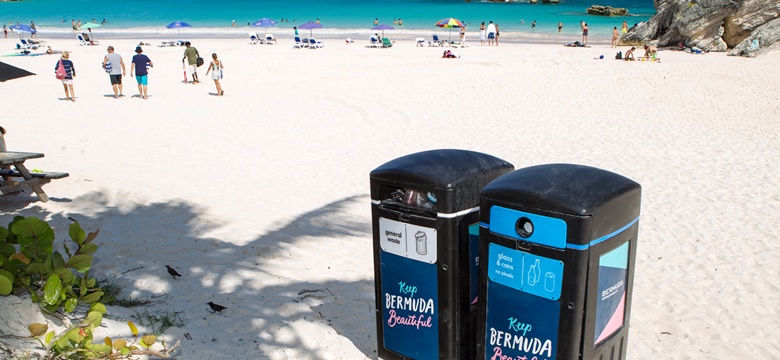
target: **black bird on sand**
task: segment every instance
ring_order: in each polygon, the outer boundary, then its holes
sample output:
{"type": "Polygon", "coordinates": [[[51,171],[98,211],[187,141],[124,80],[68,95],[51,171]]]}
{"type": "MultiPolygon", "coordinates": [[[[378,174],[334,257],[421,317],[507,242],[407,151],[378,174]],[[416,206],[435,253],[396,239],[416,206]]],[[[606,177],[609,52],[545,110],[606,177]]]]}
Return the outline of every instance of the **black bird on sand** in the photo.
{"type": "Polygon", "coordinates": [[[178,277],[182,276],[182,275],[178,273],[175,269],[168,265],[166,265],[167,270],[170,275],[175,279],[178,277]]]}
{"type": "Polygon", "coordinates": [[[209,305],[212,310],[212,313],[219,312],[221,315],[221,311],[226,309],[226,307],[212,302],[208,302],[207,304],[209,305]]]}

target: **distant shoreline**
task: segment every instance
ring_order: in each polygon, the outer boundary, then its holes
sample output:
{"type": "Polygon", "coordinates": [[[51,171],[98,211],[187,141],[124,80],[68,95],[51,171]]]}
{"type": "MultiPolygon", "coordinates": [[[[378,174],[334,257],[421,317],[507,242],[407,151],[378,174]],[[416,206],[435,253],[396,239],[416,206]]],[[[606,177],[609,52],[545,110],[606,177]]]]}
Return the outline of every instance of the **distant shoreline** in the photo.
{"type": "MultiPolygon", "coordinates": [[[[249,33],[253,32],[262,35],[266,33],[266,28],[242,26],[240,27],[188,28],[181,31],[158,28],[97,28],[92,30],[92,36],[96,39],[136,39],[140,41],[189,39],[234,39],[245,38],[249,41],[249,33]]],[[[500,37],[500,43],[562,44],[581,40],[580,32],[566,31],[558,33],[503,31],[500,37]]],[[[459,36],[458,29],[454,29],[450,35],[450,31],[446,29],[404,29],[385,32],[385,36],[393,40],[413,41],[419,37],[427,41],[432,40],[432,35],[437,34],[441,40],[446,40],[451,36],[451,40],[457,40],[459,36]]],[[[316,38],[331,40],[342,40],[350,38],[357,42],[366,40],[377,31],[365,29],[325,29],[312,30],[311,35],[316,38]]],[[[86,30],[74,31],[69,28],[38,27],[38,39],[75,39],[77,34],[90,32],[86,30]]],[[[291,44],[294,36],[292,28],[268,28],[267,32],[273,34],[282,42],[289,40],[291,44]]],[[[611,34],[594,33],[592,29],[588,43],[599,44],[609,44],[611,40],[611,34]]],[[[465,40],[468,45],[479,44],[479,31],[468,31],[465,40]]],[[[310,32],[306,30],[299,30],[300,37],[308,37],[310,32]]]]}

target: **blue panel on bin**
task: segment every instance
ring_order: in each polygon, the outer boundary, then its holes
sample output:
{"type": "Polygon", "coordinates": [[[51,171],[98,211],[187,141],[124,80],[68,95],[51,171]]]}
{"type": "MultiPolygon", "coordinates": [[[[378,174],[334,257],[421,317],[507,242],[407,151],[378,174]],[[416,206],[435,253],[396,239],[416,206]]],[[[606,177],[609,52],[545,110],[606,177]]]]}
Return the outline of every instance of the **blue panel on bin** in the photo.
{"type": "Polygon", "coordinates": [[[539,256],[491,243],[489,247],[488,258],[488,276],[490,280],[518,290],[552,300],[559,300],[561,293],[564,265],[562,261],[539,256]]]}
{"type": "Polygon", "coordinates": [[[490,209],[490,219],[489,230],[494,233],[516,239],[538,244],[562,249],[566,247],[566,222],[561,219],[553,218],[502,207],[493,205],[490,209]],[[519,219],[524,217],[527,218],[533,223],[533,232],[529,237],[525,238],[520,237],[516,230],[516,224],[519,219]]]}
{"type": "Polygon", "coordinates": [[[553,360],[557,358],[559,324],[560,316],[560,303],[521,292],[489,281],[487,287],[486,331],[484,335],[485,347],[485,355],[479,359],[500,359],[553,360]]]}
{"type": "Polygon", "coordinates": [[[381,251],[380,253],[382,284],[381,289],[381,305],[384,333],[384,347],[406,357],[423,360],[439,359],[439,323],[437,265],[409,259],[381,251]]]}

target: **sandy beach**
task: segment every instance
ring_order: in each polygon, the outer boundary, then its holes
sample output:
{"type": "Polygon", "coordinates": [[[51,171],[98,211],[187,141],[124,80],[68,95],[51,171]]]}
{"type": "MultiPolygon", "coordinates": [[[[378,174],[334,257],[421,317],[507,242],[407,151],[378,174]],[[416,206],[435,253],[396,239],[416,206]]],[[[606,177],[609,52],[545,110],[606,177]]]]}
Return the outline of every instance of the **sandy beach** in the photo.
{"type": "MultiPolygon", "coordinates": [[[[659,51],[660,62],[612,61],[617,50],[601,43],[589,48],[570,48],[557,44],[510,43],[491,48],[469,40],[468,47],[451,49],[460,59],[442,59],[442,47],[416,47],[413,40],[398,40],[391,49],[367,49],[368,37],[347,45],[343,39],[325,39],[323,49],[294,49],[290,37],[279,38],[279,45],[248,45],[249,38],[190,39],[207,62],[213,52],[224,62],[223,97],[216,96],[213,82],[200,67],[201,84],[183,84],[181,47],[157,47],[159,40],[101,38],[99,46],[80,46],[72,39],[49,39],[52,49],[72,51],[77,102],[64,101],[63,87],[53,74],[59,55],[1,57],[2,61],[38,74],[0,84],[8,150],[46,153],[44,158],[28,161],[28,167],[71,174],[43,187],[52,200],[44,204],[31,194],[0,198],[0,224],[6,227],[15,215],[41,217],[54,227],[59,244],[67,238],[68,216],[78,220],[87,231],[100,230],[93,276],[116,279],[130,298],[153,300],[146,311],[178,312],[185,325],[165,331],[166,342],[181,341],[180,359],[376,359],[376,341],[369,177],[371,169],[400,156],[429,149],[454,148],[485,152],[511,162],[517,168],[550,163],[572,163],[604,168],[642,184],[642,204],[628,350],[628,359],[780,359],[779,317],[780,231],[775,222],[780,210],[780,76],[777,72],[780,52],[748,60],[719,53],[692,55],[674,51],[659,51]],[[150,41],[143,51],[155,62],[149,76],[149,100],[140,100],[134,78],[124,77],[124,98],[116,99],[101,64],[107,45],[113,45],[128,67],[138,41],[150,41]],[[208,313],[208,301],[228,306],[221,314],[208,313]],[[184,276],[173,280],[164,265],[174,266],[184,276]]],[[[35,309],[13,297],[0,297],[3,333],[25,335],[35,309]]],[[[129,336],[124,322],[135,315],[133,308],[111,307],[102,335],[129,336]]],[[[0,39],[0,49],[12,49],[17,39],[0,39]]]]}

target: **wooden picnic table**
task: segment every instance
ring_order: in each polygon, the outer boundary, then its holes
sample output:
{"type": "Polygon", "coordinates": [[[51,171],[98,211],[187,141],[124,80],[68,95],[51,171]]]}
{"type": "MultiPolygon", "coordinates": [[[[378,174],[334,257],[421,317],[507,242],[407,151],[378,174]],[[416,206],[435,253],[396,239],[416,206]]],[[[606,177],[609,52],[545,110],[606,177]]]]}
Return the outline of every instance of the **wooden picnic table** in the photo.
{"type": "Polygon", "coordinates": [[[8,182],[1,179],[2,185],[0,185],[0,195],[5,195],[11,193],[17,192],[25,188],[29,188],[33,190],[41,201],[46,202],[50,199],[41,187],[53,179],[57,179],[69,176],[69,173],[41,172],[32,173],[25,167],[24,162],[27,160],[45,157],[43,153],[15,152],[0,152],[0,167],[11,167],[10,169],[0,168],[0,175],[4,176],[21,177],[25,180],[18,182],[8,182]]]}

